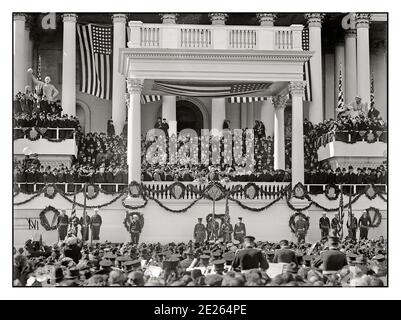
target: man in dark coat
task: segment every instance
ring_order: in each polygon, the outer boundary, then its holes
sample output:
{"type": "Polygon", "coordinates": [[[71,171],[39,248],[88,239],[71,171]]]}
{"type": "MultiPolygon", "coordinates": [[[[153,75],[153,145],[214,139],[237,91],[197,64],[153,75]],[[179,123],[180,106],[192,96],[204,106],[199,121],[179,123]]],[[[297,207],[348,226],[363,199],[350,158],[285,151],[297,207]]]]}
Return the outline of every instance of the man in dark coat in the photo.
{"type": "Polygon", "coordinates": [[[358,221],[356,217],[351,213],[350,216],[347,221],[348,235],[348,237],[356,241],[356,236],[358,225],[358,221]]]}
{"type": "Polygon", "coordinates": [[[339,215],[337,214],[334,215],[336,216],[332,219],[331,224],[332,231],[334,236],[335,236],[339,237],[340,227],[339,215]]]}
{"type": "Polygon", "coordinates": [[[194,230],[194,235],[195,243],[203,244],[206,238],[206,228],[204,224],[202,222],[202,218],[198,218],[198,223],[195,225],[194,230]]]}
{"type": "Polygon", "coordinates": [[[232,264],[232,269],[241,271],[241,272],[253,269],[259,268],[265,271],[269,268],[269,264],[266,258],[261,250],[255,247],[255,242],[254,244],[255,238],[252,236],[246,236],[244,239],[244,249],[238,250],[235,255],[234,260],[232,264]]]}
{"type": "Polygon", "coordinates": [[[321,268],[324,274],[332,274],[337,272],[347,265],[347,258],[345,254],[340,251],[338,246],[339,244],[339,238],[334,236],[330,236],[328,241],[329,245],[329,250],[322,253],[320,257],[315,260],[313,264],[315,268],[321,268]]]}
{"type": "Polygon", "coordinates": [[[280,246],[280,249],[276,250],[272,261],[274,263],[289,263],[293,262],[298,265],[298,260],[297,260],[295,252],[293,250],[289,249],[289,243],[287,240],[283,240],[279,242],[280,246]]]}
{"type": "Polygon", "coordinates": [[[84,242],[89,240],[89,230],[90,220],[91,220],[89,215],[87,213],[85,214],[86,218],[85,220],[83,215],[79,221],[79,222],[81,226],[81,231],[82,241],[84,242]]]}
{"type": "Polygon", "coordinates": [[[298,243],[305,242],[305,238],[308,230],[309,228],[309,221],[300,216],[296,222],[295,223],[295,234],[298,240],[298,243]]]}
{"type": "Polygon", "coordinates": [[[92,236],[92,240],[98,242],[100,239],[99,234],[100,236],[100,228],[102,224],[102,219],[98,212],[99,210],[100,209],[96,208],[94,209],[94,213],[90,219],[89,225],[90,225],[92,236]]]}
{"type": "Polygon", "coordinates": [[[234,229],[234,239],[238,241],[240,241],[240,243],[243,243],[244,239],[244,238],[246,235],[246,229],[245,225],[242,221],[242,217],[238,217],[238,222],[235,224],[234,229]]]}
{"type": "Polygon", "coordinates": [[[67,234],[68,229],[69,219],[67,215],[66,216],[66,212],[63,208],[63,210],[61,210],[61,214],[57,217],[57,222],[58,236],[60,241],[63,241],[65,238],[67,234]]]}
{"type": "Polygon", "coordinates": [[[129,225],[129,230],[131,237],[131,242],[134,244],[138,244],[139,240],[140,233],[142,228],[141,229],[141,224],[137,215],[132,215],[130,224],[129,225]]]}
{"type": "Polygon", "coordinates": [[[319,220],[319,227],[321,231],[321,238],[327,237],[329,235],[330,227],[330,222],[329,218],[326,217],[327,213],[323,211],[322,216],[319,220]]]}
{"type": "Polygon", "coordinates": [[[220,237],[223,238],[224,242],[230,242],[232,241],[232,237],[233,229],[232,225],[230,222],[230,218],[228,217],[226,217],[221,225],[220,230],[220,237]]]}
{"type": "Polygon", "coordinates": [[[218,221],[212,218],[211,217],[207,223],[207,239],[208,241],[212,240],[216,240],[218,237],[219,225],[218,221]]]}
{"type": "Polygon", "coordinates": [[[360,232],[360,240],[367,239],[368,237],[368,232],[369,228],[371,225],[371,220],[369,215],[366,210],[358,221],[358,224],[360,232]]]}

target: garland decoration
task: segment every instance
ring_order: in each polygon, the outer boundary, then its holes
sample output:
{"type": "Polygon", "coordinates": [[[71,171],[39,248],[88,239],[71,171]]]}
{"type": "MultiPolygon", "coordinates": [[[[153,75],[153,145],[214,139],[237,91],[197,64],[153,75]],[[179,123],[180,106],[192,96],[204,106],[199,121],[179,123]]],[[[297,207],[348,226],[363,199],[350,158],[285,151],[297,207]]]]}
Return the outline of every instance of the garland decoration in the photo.
{"type": "Polygon", "coordinates": [[[308,193],[306,187],[300,182],[298,182],[294,187],[292,191],[292,196],[298,199],[305,199],[308,193]]]}
{"type": "Polygon", "coordinates": [[[123,224],[127,231],[130,232],[130,224],[134,215],[138,216],[140,224],[140,232],[142,231],[144,224],[144,215],[140,213],[135,211],[133,212],[128,212],[127,210],[126,215],[123,221],[123,224]]]}
{"type": "Polygon", "coordinates": [[[327,199],[332,200],[337,200],[340,193],[340,189],[337,185],[333,184],[328,184],[330,185],[326,185],[324,193],[327,199]]]}
{"type": "Polygon", "coordinates": [[[99,187],[97,185],[93,184],[88,184],[90,185],[87,185],[86,195],[87,199],[91,200],[96,198],[98,196],[99,192],[99,187]]]}
{"type": "Polygon", "coordinates": [[[373,228],[376,228],[380,226],[382,219],[382,215],[378,208],[370,207],[365,211],[367,212],[369,216],[371,221],[371,225],[369,225],[373,228]]]}
{"type": "Polygon", "coordinates": [[[251,207],[245,205],[240,201],[231,197],[227,198],[230,200],[234,202],[242,208],[253,212],[260,212],[265,210],[269,208],[279,201],[285,196],[283,195],[282,195],[271,202],[265,206],[259,208],[255,208],[251,207]]]}
{"type": "Polygon", "coordinates": [[[292,215],[291,216],[289,220],[289,226],[291,230],[291,232],[295,234],[296,233],[295,226],[295,220],[300,217],[301,217],[307,221],[308,226],[307,231],[309,227],[309,217],[306,216],[306,215],[299,211],[297,211],[292,215]]]}
{"type": "Polygon", "coordinates": [[[48,206],[40,212],[39,216],[40,222],[43,227],[46,231],[50,231],[58,229],[57,228],[57,219],[60,214],[60,212],[55,208],[51,206],[48,206]],[[48,217],[49,213],[53,213],[53,214],[50,218],[50,223],[48,217]]]}
{"type": "Polygon", "coordinates": [[[50,199],[54,199],[57,193],[57,187],[53,184],[49,184],[44,187],[44,191],[45,197],[49,198],[50,199]]]}
{"type": "Polygon", "coordinates": [[[129,195],[134,198],[136,198],[142,195],[143,193],[143,186],[142,184],[135,181],[133,181],[129,184],[128,189],[129,195]]]}
{"type": "Polygon", "coordinates": [[[14,203],[14,206],[24,205],[24,204],[28,203],[34,199],[38,197],[43,193],[41,192],[39,192],[35,194],[31,197],[25,200],[20,202],[14,203]]]}
{"type": "Polygon", "coordinates": [[[63,198],[72,204],[76,203],[75,204],[75,205],[81,207],[81,208],[86,207],[87,209],[91,209],[98,208],[106,207],[112,204],[122,197],[127,193],[123,192],[122,192],[115,198],[103,204],[95,205],[92,206],[88,205],[84,206],[86,205],[76,202],[75,202],[69,198],[63,193],[60,194],[63,198]]]}

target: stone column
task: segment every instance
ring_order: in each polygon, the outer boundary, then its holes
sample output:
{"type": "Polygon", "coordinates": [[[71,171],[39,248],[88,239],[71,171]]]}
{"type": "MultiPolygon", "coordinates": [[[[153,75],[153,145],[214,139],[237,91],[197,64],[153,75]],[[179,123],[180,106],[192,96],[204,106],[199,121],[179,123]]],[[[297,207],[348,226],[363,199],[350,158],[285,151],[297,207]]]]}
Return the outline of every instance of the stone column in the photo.
{"type": "Polygon", "coordinates": [[[277,14],[273,13],[258,13],[256,16],[261,26],[274,26],[274,23],[277,17],[277,14]]]}
{"type": "Polygon", "coordinates": [[[274,109],[272,101],[272,99],[270,98],[262,102],[261,109],[261,115],[260,120],[264,123],[265,127],[266,136],[271,136],[272,138],[274,131],[274,109]]]}
{"type": "Polygon", "coordinates": [[[322,66],[322,57],[321,50],[322,52],[321,37],[321,28],[323,17],[325,15],[318,13],[313,13],[309,14],[304,15],[308,21],[309,33],[309,43],[310,51],[314,51],[314,53],[310,60],[311,72],[311,82],[312,100],[309,104],[309,120],[315,124],[319,123],[323,121],[323,112],[324,108],[323,97],[322,66]]]}
{"type": "Polygon", "coordinates": [[[126,48],[126,26],[127,16],[124,14],[112,14],[113,30],[113,74],[112,97],[112,118],[116,134],[121,134],[123,129],[124,124],[126,117],[126,100],[125,102],[126,84],[125,77],[118,72],[119,56],[119,48],[126,48]]]}
{"type": "Polygon", "coordinates": [[[13,90],[14,96],[19,92],[23,92],[26,84],[27,73],[27,69],[25,69],[25,53],[27,49],[25,34],[25,29],[26,15],[19,13],[13,14],[14,40],[14,49],[13,47],[14,61],[13,70],[14,86],[13,90]]]}
{"type": "Polygon", "coordinates": [[[179,15],[180,14],[172,13],[161,13],[160,16],[161,19],[163,24],[176,24],[177,19],[179,15]]]}
{"type": "Polygon", "coordinates": [[[254,127],[255,115],[255,106],[253,102],[248,102],[247,117],[247,126],[250,130],[251,129],[254,127]]]}
{"type": "Polygon", "coordinates": [[[225,106],[225,98],[212,98],[212,112],[211,129],[215,131],[216,129],[221,131],[223,127],[223,123],[226,117],[225,106]]]}
{"type": "Polygon", "coordinates": [[[168,125],[169,123],[169,136],[170,136],[177,133],[177,129],[176,110],[176,96],[164,95],[162,97],[162,118],[166,118],[168,125]]]}
{"type": "Polygon", "coordinates": [[[298,182],[304,183],[304,149],[303,126],[303,96],[304,90],[306,83],[303,81],[290,82],[289,89],[292,99],[292,164],[291,168],[292,176],[292,184],[293,188],[298,182]]]}
{"type": "Polygon", "coordinates": [[[129,183],[133,181],[140,182],[141,180],[141,105],[140,100],[141,92],[143,88],[143,79],[127,79],[127,86],[128,92],[130,96],[128,112],[128,126],[127,149],[128,173],[128,181],[129,183]]]}
{"type": "Polygon", "coordinates": [[[31,39],[30,38],[30,33],[32,26],[32,21],[30,16],[27,16],[27,19],[25,25],[25,35],[24,33],[25,39],[25,47],[24,67],[25,73],[25,83],[26,85],[30,85],[32,84],[32,80],[31,75],[26,72],[29,68],[33,67],[33,43],[31,39]]]}
{"type": "Polygon", "coordinates": [[[361,98],[363,103],[370,103],[370,58],[369,35],[369,26],[371,15],[369,14],[356,14],[357,43],[357,93],[361,98]]]}
{"type": "Polygon", "coordinates": [[[285,139],[284,116],[284,111],[288,97],[283,95],[284,96],[276,96],[272,97],[272,101],[274,106],[274,169],[276,170],[281,169],[285,169],[285,139]]]}
{"type": "Polygon", "coordinates": [[[69,13],[63,15],[63,54],[62,77],[62,104],[63,114],[74,115],[75,117],[76,111],[76,27],[77,15],[69,13]]]}
{"type": "Polygon", "coordinates": [[[345,102],[348,103],[353,102],[357,93],[357,62],[356,57],[357,59],[356,48],[356,29],[350,29],[345,32],[345,71],[344,69],[345,75],[345,102]]]}
{"type": "Polygon", "coordinates": [[[210,13],[208,16],[211,21],[211,24],[214,25],[225,25],[225,23],[228,17],[228,14],[222,13],[210,13]]]}

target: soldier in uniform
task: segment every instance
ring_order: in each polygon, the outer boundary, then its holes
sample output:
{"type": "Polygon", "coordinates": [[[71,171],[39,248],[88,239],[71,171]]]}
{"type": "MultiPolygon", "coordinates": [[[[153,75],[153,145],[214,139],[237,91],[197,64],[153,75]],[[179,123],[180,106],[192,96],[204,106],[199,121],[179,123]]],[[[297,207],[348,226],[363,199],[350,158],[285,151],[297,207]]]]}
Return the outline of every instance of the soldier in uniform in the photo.
{"type": "Polygon", "coordinates": [[[348,218],[347,223],[348,233],[348,237],[355,241],[356,241],[356,236],[358,225],[358,221],[356,217],[351,213],[350,216],[352,216],[348,218]]]}
{"type": "Polygon", "coordinates": [[[295,234],[298,240],[298,244],[305,241],[306,234],[309,227],[309,224],[301,215],[298,220],[295,223],[295,234]]]}
{"type": "Polygon", "coordinates": [[[251,236],[244,236],[244,249],[238,250],[235,255],[232,265],[232,270],[237,270],[242,272],[245,271],[259,268],[265,271],[269,268],[269,264],[261,249],[255,248],[255,237],[251,236]]]}
{"type": "Polygon", "coordinates": [[[136,215],[134,215],[131,217],[131,221],[129,226],[129,230],[131,237],[131,242],[134,244],[138,244],[139,240],[139,236],[141,231],[141,225],[139,219],[140,218],[136,215]]]}
{"type": "Polygon", "coordinates": [[[330,227],[330,222],[329,218],[326,217],[327,213],[323,211],[322,216],[319,220],[319,227],[321,231],[321,238],[327,237],[329,235],[330,227]]]}
{"type": "Polygon", "coordinates": [[[332,219],[331,224],[332,231],[333,235],[339,237],[340,227],[339,215],[337,214],[334,215],[336,216],[332,219]]]}
{"type": "Polygon", "coordinates": [[[90,217],[87,213],[86,216],[85,214],[86,218],[85,220],[83,215],[79,220],[79,224],[81,225],[81,231],[82,241],[88,241],[89,237],[89,231],[90,217]]]}
{"type": "Polygon", "coordinates": [[[69,220],[70,226],[70,228],[68,232],[76,237],[78,236],[78,227],[80,222],[78,216],[77,218],[76,213],[74,209],[72,212],[72,214],[69,220]]]}
{"type": "Polygon", "coordinates": [[[230,218],[228,217],[226,217],[224,222],[221,224],[220,233],[220,237],[222,237],[224,242],[231,242],[232,238],[231,236],[233,232],[233,228],[231,223],[230,222],[230,218]]]}
{"type": "Polygon", "coordinates": [[[203,244],[206,238],[206,229],[205,225],[202,222],[202,218],[198,218],[198,222],[195,226],[194,231],[194,235],[195,243],[202,244],[203,244]]]}
{"type": "Polygon", "coordinates": [[[63,242],[67,234],[68,228],[69,219],[67,215],[66,214],[66,210],[62,209],[64,210],[61,210],[61,214],[57,217],[57,225],[59,240],[63,242]]]}
{"type": "Polygon", "coordinates": [[[242,221],[243,218],[242,217],[238,217],[238,222],[235,224],[234,229],[234,239],[238,241],[240,241],[240,243],[243,243],[244,239],[244,238],[246,235],[246,229],[245,225],[242,221]]]}
{"type": "Polygon", "coordinates": [[[207,223],[207,239],[208,241],[217,239],[218,238],[219,224],[215,219],[212,218],[211,217],[207,223]]]}
{"type": "Polygon", "coordinates": [[[92,240],[97,242],[98,241],[100,240],[99,236],[100,232],[100,228],[102,224],[102,219],[100,215],[98,213],[99,209],[95,207],[94,212],[94,213],[90,219],[90,222],[89,222],[91,230],[92,236],[92,240]]]}
{"type": "Polygon", "coordinates": [[[360,232],[360,240],[367,239],[368,237],[368,232],[369,228],[371,225],[371,221],[370,217],[367,212],[368,211],[365,211],[358,221],[358,224],[360,232]]]}

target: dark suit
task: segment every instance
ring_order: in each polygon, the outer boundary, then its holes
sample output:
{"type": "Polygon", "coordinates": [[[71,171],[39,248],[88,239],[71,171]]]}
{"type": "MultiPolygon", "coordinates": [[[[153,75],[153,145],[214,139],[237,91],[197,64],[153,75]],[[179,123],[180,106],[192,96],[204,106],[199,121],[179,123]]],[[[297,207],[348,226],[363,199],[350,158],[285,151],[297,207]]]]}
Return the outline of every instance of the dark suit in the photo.
{"type": "Polygon", "coordinates": [[[242,271],[247,270],[259,268],[265,270],[269,268],[269,265],[264,255],[260,249],[252,248],[242,249],[237,251],[233,262],[232,267],[234,270],[239,269],[242,271]]]}
{"type": "Polygon", "coordinates": [[[314,266],[316,267],[320,267],[321,266],[323,271],[336,271],[340,270],[345,266],[347,265],[347,260],[346,255],[338,250],[331,249],[321,254],[321,256],[314,262],[314,266]]]}
{"type": "Polygon", "coordinates": [[[289,263],[293,262],[297,264],[298,266],[298,260],[297,260],[295,252],[293,250],[287,249],[283,248],[285,249],[279,249],[275,251],[275,254],[273,258],[273,263],[289,263]]]}
{"type": "Polygon", "coordinates": [[[330,222],[329,218],[325,217],[321,217],[319,221],[319,227],[321,231],[321,236],[322,238],[328,236],[330,228],[330,222]]]}

